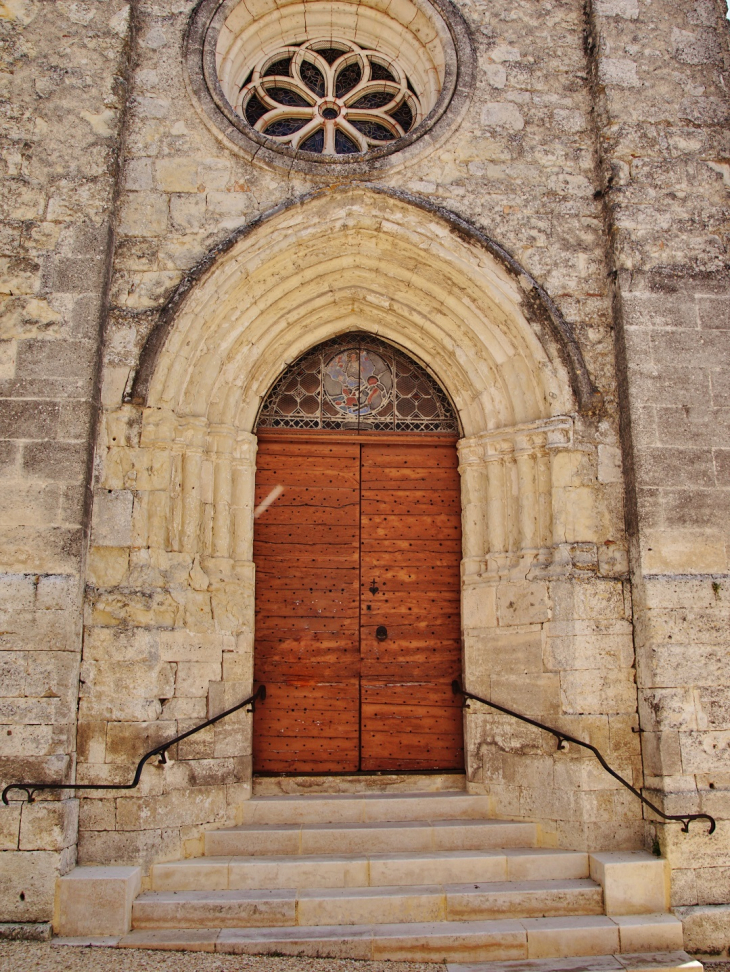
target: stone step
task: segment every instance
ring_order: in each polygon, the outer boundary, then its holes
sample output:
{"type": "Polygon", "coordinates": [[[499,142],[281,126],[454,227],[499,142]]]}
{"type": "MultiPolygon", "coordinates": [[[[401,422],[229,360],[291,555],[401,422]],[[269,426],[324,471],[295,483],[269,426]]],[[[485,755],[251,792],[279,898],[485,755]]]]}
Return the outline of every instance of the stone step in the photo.
{"type": "Polygon", "coordinates": [[[243,824],[363,823],[368,822],[460,819],[486,819],[489,814],[489,797],[482,795],[472,795],[455,790],[431,793],[418,792],[374,794],[338,794],[307,796],[284,795],[252,798],[242,804],[243,824]]]}
{"type": "Polygon", "coordinates": [[[252,791],[254,797],[287,795],[307,798],[324,794],[345,794],[355,796],[366,794],[412,793],[420,795],[425,793],[457,791],[466,792],[467,786],[464,772],[451,771],[442,773],[435,772],[398,774],[388,773],[384,774],[361,772],[351,775],[314,775],[277,777],[265,777],[253,776],[252,791]]]}
{"type": "Polygon", "coordinates": [[[589,874],[588,854],[581,852],[528,848],[508,848],[482,851],[450,851],[404,854],[394,853],[384,854],[248,857],[205,857],[155,865],[151,868],[151,889],[157,891],[328,888],[438,884],[474,882],[548,880],[588,878],[589,874]]]}
{"type": "Polygon", "coordinates": [[[201,950],[240,954],[267,954],[376,960],[471,963],[522,961],[529,959],[562,959],[578,956],[605,956],[627,953],[636,963],[622,966],[632,972],[673,972],[684,963],[672,959],[665,965],[640,965],[636,952],[677,953],[681,948],[682,922],[670,915],[631,916],[631,924],[624,918],[597,916],[562,917],[462,922],[405,923],[401,924],[312,926],[188,929],[136,929],[119,941],[121,947],[201,950]],[[635,949],[636,942],[647,943],[635,949]]]}
{"type": "Polygon", "coordinates": [[[569,958],[534,959],[523,961],[460,963],[448,963],[446,972],[686,972],[702,972],[703,965],[683,950],[668,952],[647,952],[598,956],[584,956],[569,958]]]}
{"type": "Polygon", "coordinates": [[[396,887],[375,887],[218,891],[148,892],[138,897],[133,906],[133,928],[156,928],[245,927],[255,925],[301,926],[379,924],[399,922],[479,921],[488,919],[601,914],[603,902],[602,889],[589,879],[558,881],[502,882],[396,887]]]}
{"type": "Polygon", "coordinates": [[[448,820],[425,820],[358,823],[250,824],[205,833],[205,856],[262,856],[383,853],[419,853],[427,851],[484,850],[505,847],[534,847],[537,841],[536,824],[495,820],[448,820]]]}

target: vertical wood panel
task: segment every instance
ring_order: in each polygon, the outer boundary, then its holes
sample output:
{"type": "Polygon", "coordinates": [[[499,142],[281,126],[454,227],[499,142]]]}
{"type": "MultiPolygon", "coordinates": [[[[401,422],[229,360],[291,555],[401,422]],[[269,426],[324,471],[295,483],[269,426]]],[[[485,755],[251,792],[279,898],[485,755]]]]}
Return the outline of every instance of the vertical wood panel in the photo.
{"type": "Polygon", "coordinates": [[[256,503],[257,508],[281,488],[281,492],[254,521],[254,561],[256,565],[256,620],[254,668],[255,680],[267,686],[266,702],[257,706],[254,719],[254,772],[354,772],[359,767],[359,447],[358,443],[305,443],[283,439],[260,440],[257,458],[256,503]]]}
{"type": "Polygon", "coordinates": [[[361,770],[458,769],[464,766],[461,700],[452,696],[451,681],[461,676],[460,599],[461,522],[460,486],[455,445],[424,440],[423,446],[371,442],[362,445],[361,536],[361,770]],[[388,639],[379,642],[374,635],[379,624],[387,627],[388,639]],[[374,595],[370,590],[373,580],[379,589],[374,595]]]}

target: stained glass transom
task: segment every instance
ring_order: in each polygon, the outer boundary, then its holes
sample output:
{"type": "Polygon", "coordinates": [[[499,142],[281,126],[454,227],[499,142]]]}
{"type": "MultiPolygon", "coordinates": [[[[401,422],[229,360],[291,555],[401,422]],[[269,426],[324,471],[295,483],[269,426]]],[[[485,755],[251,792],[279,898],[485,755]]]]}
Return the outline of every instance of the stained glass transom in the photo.
{"type": "Polygon", "coordinates": [[[458,424],[454,410],[446,395],[433,378],[420,366],[394,347],[367,334],[351,333],[322,344],[303,355],[280,377],[263,403],[258,422],[258,428],[337,429],[363,429],[389,431],[458,432],[458,424]]]}

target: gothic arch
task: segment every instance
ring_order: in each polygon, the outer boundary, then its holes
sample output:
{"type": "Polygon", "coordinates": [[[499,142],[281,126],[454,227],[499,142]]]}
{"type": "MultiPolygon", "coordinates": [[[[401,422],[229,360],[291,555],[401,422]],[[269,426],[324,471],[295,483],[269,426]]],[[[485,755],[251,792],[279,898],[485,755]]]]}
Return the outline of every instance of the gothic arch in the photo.
{"type": "Polygon", "coordinates": [[[137,403],[164,404],[202,416],[211,407],[210,418],[250,429],[260,399],[283,366],[315,343],[356,324],[404,347],[431,368],[454,396],[466,434],[576,409],[568,390],[572,390],[579,411],[592,411],[600,401],[570,326],[547,295],[507,252],[465,221],[426,202],[384,189],[351,188],[319,191],[277,209],[238,231],[195,269],[172,296],[144,349],[130,398],[137,403]]]}

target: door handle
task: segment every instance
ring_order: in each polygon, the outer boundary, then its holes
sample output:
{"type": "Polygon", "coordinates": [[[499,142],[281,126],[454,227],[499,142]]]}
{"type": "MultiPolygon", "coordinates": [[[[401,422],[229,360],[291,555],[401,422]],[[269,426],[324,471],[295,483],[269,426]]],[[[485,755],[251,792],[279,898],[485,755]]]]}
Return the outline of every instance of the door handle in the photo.
{"type": "Polygon", "coordinates": [[[387,628],[383,625],[381,625],[376,628],[375,636],[378,641],[385,641],[388,636],[387,628]]]}

